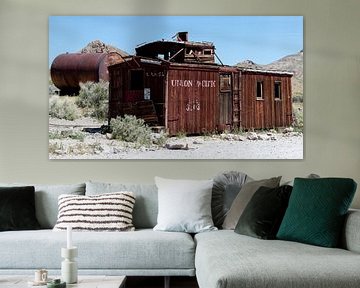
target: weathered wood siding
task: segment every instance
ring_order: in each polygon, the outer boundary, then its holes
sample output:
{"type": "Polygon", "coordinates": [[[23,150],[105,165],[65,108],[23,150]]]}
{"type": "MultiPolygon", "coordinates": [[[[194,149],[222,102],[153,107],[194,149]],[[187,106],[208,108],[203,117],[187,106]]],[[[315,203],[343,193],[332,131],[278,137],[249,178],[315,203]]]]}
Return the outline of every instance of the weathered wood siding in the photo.
{"type": "Polygon", "coordinates": [[[218,93],[219,89],[218,84],[218,69],[209,69],[198,67],[188,67],[170,66],[168,71],[167,84],[167,127],[170,134],[174,135],[180,132],[191,134],[195,134],[215,131],[217,127],[217,119],[219,112],[217,111],[218,105],[218,93]]]}
{"type": "MultiPolygon", "coordinates": [[[[124,114],[131,113],[138,116],[144,111],[148,111],[148,109],[141,111],[135,111],[140,108],[136,103],[138,102],[151,101],[156,110],[157,117],[158,119],[156,125],[165,125],[164,121],[165,121],[164,113],[165,109],[165,92],[164,92],[166,72],[163,66],[144,64],[140,66],[132,61],[128,63],[123,63],[109,67],[110,80],[109,103],[109,118],[116,118],[118,115],[123,116],[124,114]],[[131,87],[131,81],[132,73],[140,73],[142,76],[142,83],[137,85],[139,87],[131,87]],[[134,112],[131,112],[133,108],[134,112]]],[[[140,106],[144,107],[143,102],[140,106]]],[[[154,119],[152,116],[148,119],[154,119]]]]}
{"type": "Polygon", "coordinates": [[[287,75],[266,74],[247,72],[242,72],[241,81],[241,127],[247,129],[255,129],[281,127],[291,126],[292,120],[291,82],[291,76],[287,75]],[[281,97],[275,100],[275,84],[276,82],[280,83],[281,91],[281,97]],[[262,98],[257,98],[257,82],[262,82],[263,91],[262,92],[262,98]]]}
{"type": "Polygon", "coordinates": [[[125,86],[124,88],[125,83],[126,75],[123,70],[121,65],[117,65],[115,66],[111,66],[107,69],[109,69],[109,111],[108,115],[109,119],[114,118],[115,118],[119,115],[121,115],[121,109],[124,98],[125,86]]]}
{"type": "Polygon", "coordinates": [[[110,81],[109,112],[110,118],[115,118],[119,115],[130,114],[145,119],[149,124],[164,126],[171,135],[176,135],[177,133],[198,134],[239,128],[244,129],[258,129],[290,126],[292,122],[291,74],[243,70],[233,67],[209,65],[169,63],[143,59],[136,58],[132,60],[109,67],[110,81]],[[259,98],[259,94],[258,82],[261,82],[261,94],[259,98]]]}

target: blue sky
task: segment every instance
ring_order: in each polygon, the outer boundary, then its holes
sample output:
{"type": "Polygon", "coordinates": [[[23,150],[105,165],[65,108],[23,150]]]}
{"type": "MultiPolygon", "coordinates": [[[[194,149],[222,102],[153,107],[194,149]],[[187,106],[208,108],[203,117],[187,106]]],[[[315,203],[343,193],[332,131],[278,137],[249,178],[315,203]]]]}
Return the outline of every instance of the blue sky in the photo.
{"type": "Polygon", "coordinates": [[[121,49],[131,54],[135,54],[135,47],[139,44],[163,39],[170,40],[178,31],[189,31],[189,41],[205,41],[214,42],[216,49],[216,53],[224,64],[233,65],[241,61],[249,59],[259,64],[268,64],[287,55],[296,53],[303,49],[303,16],[297,16],[49,16],[49,66],[57,55],[67,52],[78,52],[90,42],[94,40],[98,40],[121,49]]]}

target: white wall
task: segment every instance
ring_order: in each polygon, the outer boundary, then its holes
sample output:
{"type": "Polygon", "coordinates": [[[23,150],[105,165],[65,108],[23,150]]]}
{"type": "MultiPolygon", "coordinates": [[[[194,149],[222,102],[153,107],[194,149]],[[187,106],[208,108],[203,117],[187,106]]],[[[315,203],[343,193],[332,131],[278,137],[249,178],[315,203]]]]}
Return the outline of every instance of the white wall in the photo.
{"type": "MultiPolygon", "coordinates": [[[[243,170],[253,177],[257,178],[281,175],[286,179],[311,173],[317,173],[323,176],[338,176],[354,178],[360,184],[360,32],[360,1],[356,0],[339,1],[335,0],[221,0],[196,1],[192,0],[103,0],[63,0],[59,1],[41,0],[0,0],[0,182],[72,183],[89,180],[139,182],[152,182],[155,175],[182,178],[208,178],[224,170],[243,170]],[[161,14],[178,15],[304,15],[305,55],[304,70],[305,124],[305,150],[304,160],[244,161],[212,161],[208,160],[194,161],[166,161],[84,160],[80,161],[62,160],[48,160],[48,51],[48,15],[79,15],[122,15],[126,14],[147,15],[157,15],[161,14]]],[[[360,187],[352,206],[360,208],[360,187]]]]}

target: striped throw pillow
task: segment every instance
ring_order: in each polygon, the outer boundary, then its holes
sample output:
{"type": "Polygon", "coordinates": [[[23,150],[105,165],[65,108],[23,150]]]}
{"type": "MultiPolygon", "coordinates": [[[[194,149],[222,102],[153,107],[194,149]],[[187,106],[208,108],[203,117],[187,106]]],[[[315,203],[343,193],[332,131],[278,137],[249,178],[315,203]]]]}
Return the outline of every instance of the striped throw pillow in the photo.
{"type": "Polygon", "coordinates": [[[66,230],[69,225],[72,226],[73,231],[133,231],[134,227],[132,221],[132,213],[135,202],[135,197],[133,193],[125,191],[123,192],[107,193],[99,195],[86,196],[70,195],[63,194],[58,197],[58,217],[57,222],[54,228],[55,231],[66,230]]]}

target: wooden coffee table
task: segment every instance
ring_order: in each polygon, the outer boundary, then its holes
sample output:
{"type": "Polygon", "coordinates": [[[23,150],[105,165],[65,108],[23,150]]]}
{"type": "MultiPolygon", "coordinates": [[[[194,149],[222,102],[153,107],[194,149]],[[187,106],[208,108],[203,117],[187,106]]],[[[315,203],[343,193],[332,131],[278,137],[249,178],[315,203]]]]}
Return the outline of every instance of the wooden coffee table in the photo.
{"type": "MultiPolygon", "coordinates": [[[[125,288],[126,276],[94,276],[80,275],[78,278],[78,283],[74,284],[67,284],[67,288],[125,288]]],[[[28,285],[28,282],[33,280],[33,276],[14,276],[16,275],[8,276],[4,276],[0,275],[0,288],[22,288],[27,287],[42,288],[47,287],[46,285],[42,286],[34,286],[28,285]]],[[[53,277],[50,275],[51,280],[57,277],[53,277]]]]}

